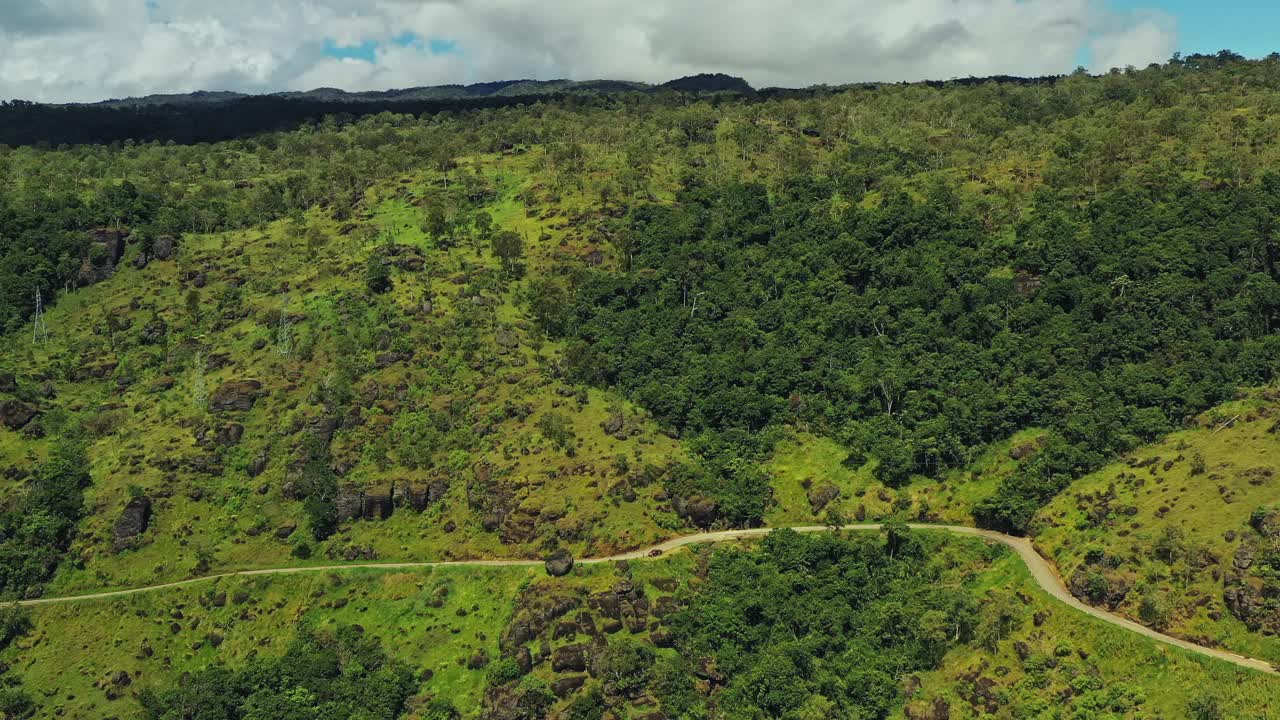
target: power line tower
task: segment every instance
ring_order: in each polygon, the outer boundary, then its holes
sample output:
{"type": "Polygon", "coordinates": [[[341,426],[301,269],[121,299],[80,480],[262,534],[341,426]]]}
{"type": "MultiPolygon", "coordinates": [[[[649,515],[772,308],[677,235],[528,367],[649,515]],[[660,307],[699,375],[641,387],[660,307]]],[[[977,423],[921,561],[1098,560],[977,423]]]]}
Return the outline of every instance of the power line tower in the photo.
{"type": "Polygon", "coordinates": [[[292,344],[292,334],[288,311],[289,303],[289,293],[284,293],[277,332],[277,350],[282,357],[288,358],[291,354],[293,349],[292,344]]]}
{"type": "Polygon", "coordinates": [[[43,308],[41,291],[38,287],[35,292],[35,308],[33,324],[33,344],[38,344],[47,342],[48,338],[48,332],[43,308]]]}

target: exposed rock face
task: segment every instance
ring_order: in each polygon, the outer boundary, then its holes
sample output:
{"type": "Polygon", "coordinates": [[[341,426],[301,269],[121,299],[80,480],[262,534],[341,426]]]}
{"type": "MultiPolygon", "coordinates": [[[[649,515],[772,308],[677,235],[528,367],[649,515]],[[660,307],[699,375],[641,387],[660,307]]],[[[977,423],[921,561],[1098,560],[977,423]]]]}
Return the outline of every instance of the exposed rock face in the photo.
{"type": "Polygon", "coordinates": [[[142,329],[139,339],[142,344],[151,345],[160,343],[167,334],[167,323],[163,320],[159,318],[152,318],[142,329]]]}
{"type": "Polygon", "coordinates": [[[126,506],[122,514],[115,524],[113,533],[114,541],[114,546],[117,551],[129,545],[133,539],[142,533],[147,529],[151,515],[152,505],[151,499],[146,494],[131,499],[126,506]]]}
{"type": "Polygon", "coordinates": [[[229,423],[218,430],[216,437],[216,441],[219,445],[228,446],[232,446],[238,444],[244,433],[244,426],[238,423],[229,423]]]}
{"type": "Polygon", "coordinates": [[[38,409],[17,400],[8,400],[0,404],[0,423],[12,430],[18,430],[23,428],[35,418],[38,413],[38,409]]]}
{"type": "Polygon", "coordinates": [[[545,561],[545,568],[547,573],[554,577],[560,577],[566,575],[573,570],[574,560],[571,554],[567,550],[561,549],[551,554],[545,561]]]}
{"type": "Polygon", "coordinates": [[[516,650],[514,658],[517,666],[522,675],[528,674],[532,669],[533,664],[530,650],[525,646],[521,645],[516,650]]]}
{"type": "Polygon", "coordinates": [[[1226,605],[1231,614],[1243,622],[1250,631],[1261,631],[1280,632],[1280,614],[1268,608],[1267,600],[1264,594],[1261,580],[1254,578],[1237,578],[1232,580],[1230,585],[1224,589],[1223,597],[1226,605]]]}
{"type": "Polygon", "coordinates": [[[214,412],[247,411],[251,409],[259,396],[262,386],[261,382],[254,380],[235,380],[225,382],[214,392],[209,401],[210,407],[214,412]]]}
{"type": "Polygon", "coordinates": [[[363,509],[362,516],[367,519],[376,520],[384,520],[390,517],[393,510],[392,489],[389,485],[372,489],[363,495],[363,509]]]}
{"type": "Polygon", "coordinates": [[[330,444],[336,431],[339,422],[334,418],[328,417],[319,417],[311,420],[307,423],[307,432],[320,441],[321,444],[326,445],[330,444]]]}
{"type": "Polygon", "coordinates": [[[392,496],[394,506],[398,508],[408,508],[416,512],[421,512],[432,502],[430,489],[410,484],[406,482],[396,482],[393,487],[392,496]]]}
{"type": "Polygon", "coordinates": [[[364,506],[364,496],[360,490],[348,487],[340,488],[336,501],[338,520],[340,522],[351,520],[362,515],[364,506]]]}
{"type": "Polygon", "coordinates": [[[521,594],[514,617],[505,630],[499,645],[507,652],[512,652],[520,646],[538,637],[551,626],[553,622],[572,611],[581,607],[582,601],[580,597],[565,594],[563,590],[552,586],[536,585],[521,594]]]}
{"type": "Polygon", "coordinates": [[[15,373],[10,372],[0,372],[0,392],[7,393],[13,393],[17,391],[17,385],[15,373]]]}
{"type": "Polygon", "coordinates": [[[247,469],[249,477],[257,477],[264,472],[269,462],[268,453],[264,450],[251,461],[247,469]]]}

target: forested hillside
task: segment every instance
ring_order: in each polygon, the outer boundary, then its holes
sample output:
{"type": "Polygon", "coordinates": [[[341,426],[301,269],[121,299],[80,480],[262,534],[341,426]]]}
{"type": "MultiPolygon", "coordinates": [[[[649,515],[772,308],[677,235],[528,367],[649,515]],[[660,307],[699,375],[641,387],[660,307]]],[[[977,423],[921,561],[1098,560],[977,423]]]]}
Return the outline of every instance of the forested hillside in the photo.
{"type": "Polygon", "coordinates": [[[1225,52],[1099,76],[712,94],[697,77],[669,92],[601,92],[498,106],[319,117],[301,127],[206,144],[136,143],[0,146],[0,596],[26,600],[165,583],[236,570],[378,562],[553,558],[542,568],[451,569],[224,580],[127,599],[11,611],[0,624],[6,677],[0,712],[15,717],[348,717],[357,706],[374,718],[1065,717],[1270,717],[1276,684],[1088,621],[1038,592],[1014,558],[972,543],[903,531],[903,520],[974,525],[1030,537],[1081,598],[1194,642],[1280,663],[1280,465],[1276,413],[1280,342],[1280,57],[1251,62],[1225,52]],[[813,523],[888,522],[881,540],[774,536],[754,547],[687,552],[613,568],[568,561],[643,548],[684,532],[813,523]]]}

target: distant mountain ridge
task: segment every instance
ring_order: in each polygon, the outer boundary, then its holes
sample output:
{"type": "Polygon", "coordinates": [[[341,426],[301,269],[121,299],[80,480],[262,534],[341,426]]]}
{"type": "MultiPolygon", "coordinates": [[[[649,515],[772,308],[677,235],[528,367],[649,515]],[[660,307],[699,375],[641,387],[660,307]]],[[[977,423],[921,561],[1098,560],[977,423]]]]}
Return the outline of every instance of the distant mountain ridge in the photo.
{"type": "Polygon", "coordinates": [[[543,80],[523,79],[466,84],[450,84],[375,91],[348,91],[336,88],[323,87],[305,91],[286,91],[263,94],[252,94],[229,91],[198,91],[181,94],[159,94],[108,100],[92,103],[69,103],[64,106],[87,107],[132,108],[221,104],[253,98],[265,98],[353,103],[437,101],[558,95],[582,95],[640,93],[650,94],[665,91],[701,94],[732,94],[750,96],[755,94],[755,89],[742,78],[719,73],[704,73],[680,78],[658,85],[634,81],[602,79],[581,81],[563,79],[543,80]]]}

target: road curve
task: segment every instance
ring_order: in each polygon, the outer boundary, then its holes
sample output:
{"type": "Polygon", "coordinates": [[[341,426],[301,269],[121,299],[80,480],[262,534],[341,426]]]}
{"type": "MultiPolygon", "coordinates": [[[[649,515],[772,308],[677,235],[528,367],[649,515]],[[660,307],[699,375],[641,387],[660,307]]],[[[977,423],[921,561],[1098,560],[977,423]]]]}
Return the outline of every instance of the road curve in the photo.
{"type": "MultiPolygon", "coordinates": [[[[1027,566],[1038,585],[1051,596],[1077,610],[1106,622],[1163,643],[1270,675],[1280,675],[1280,670],[1268,662],[1193,643],[1160,633],[1148,627],[1080,601],[1069,592],[1052,565],[1039,554],[1028,539],[965,526],[908,524],[914,530],[935,530],[976,537],[1003,544],[1013,549],[1027,566]]],[[[537,567],[544,563],[534,560],[462,560],[434,562],[372,563],[258,569],[224,573],[137,588],[80,595],[17,601],[18,606],[33,606],[115,598],[208,582],[225,577],[275,575],[367,569],[389,570],[446,567],[537,567]]],[[[625,560],[642,560],[653,556],[654,551],[667,552],[691,545],[760,538],[779,527],[710,532],[677,537],[654,546],[611,556],[578,560],[578,564],[596,564],[625,560]]],[[[881,524],[858,524],[842,526],[844,531],[879,531],[881,524]]],[[[831,531],[829,526],[797,526],[788,529],[804,533],[831,531]]]]}

